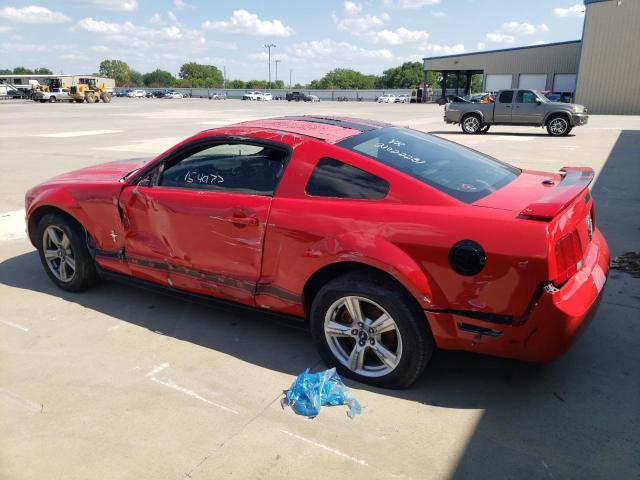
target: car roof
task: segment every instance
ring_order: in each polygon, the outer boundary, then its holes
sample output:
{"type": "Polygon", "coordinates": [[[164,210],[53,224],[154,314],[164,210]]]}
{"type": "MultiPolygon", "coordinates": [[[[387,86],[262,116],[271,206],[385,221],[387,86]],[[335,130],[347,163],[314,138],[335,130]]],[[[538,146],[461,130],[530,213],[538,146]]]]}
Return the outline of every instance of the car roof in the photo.
{"type": "Polygon", "coordinates": [[[376,121],[347,117],[335,117],[308,115],[306,116],[291,116],[281,117],[259,120],[255,120],[234,124],[234,126],[253,127],[257,128],[281,131],[312,137],[330,143],[336,143],[347,138],[357,135],[364,132],[390,126],[390,124],[376,121]]]}

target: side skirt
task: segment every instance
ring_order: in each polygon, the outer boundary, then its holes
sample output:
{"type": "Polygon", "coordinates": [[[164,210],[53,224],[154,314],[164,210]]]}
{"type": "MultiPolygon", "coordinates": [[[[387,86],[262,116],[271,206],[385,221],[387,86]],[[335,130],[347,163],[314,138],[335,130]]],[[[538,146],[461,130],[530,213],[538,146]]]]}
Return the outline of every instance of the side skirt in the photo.
{"type": "Polygon", "coordinates": [[[261,308],[249,306],[218,298],[194,293],[162,285],[149,281],[117,273],[98,267],[98,271],[102,279],[111,280],[145,289],[155,293],[159,293],[173,297],[180,300],[203,305],[231,312],[245,311],[254,314],[259,314],[268,318],[272,321],[289,326],[308,330],[308,321],[304,318],[280,313],[261,308]]]}

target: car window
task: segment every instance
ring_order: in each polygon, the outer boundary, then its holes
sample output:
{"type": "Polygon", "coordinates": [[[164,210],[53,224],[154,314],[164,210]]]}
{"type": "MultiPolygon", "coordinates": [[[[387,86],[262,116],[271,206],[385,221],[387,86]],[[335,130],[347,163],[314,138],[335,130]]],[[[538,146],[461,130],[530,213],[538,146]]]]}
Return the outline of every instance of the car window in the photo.
{"type": "Polygon", "coordinates": [[[536,103],[537,96],[534,92],[525,90],[520,90],[517,92],[516,99],[516,103],[536,103]]]}
{"type": "Polygon", "coordinates": [[[358,199],[382,199],[388,194],[389,184],[384,180],[363,170],[333,159],[324,157],[318,162],[306,186],[306,193],[311,196],[358,199]]]}
{"type": "Polygon", "coordinates": [[[499,98],[499,103],[512,103],[513,97],[513,91],[511,90],[506,90],[502,92],[501,91],[499,98]]]}
{"type": "Polygon", "coordinates": [[[359,134],[336,144],[369,157],[423,182],[459,200],[470,203],[486,196],[510,182],[519,175],[520,170],[478,152],[440,138],[410,129],[395,127],[386,127],[359,134]]]}
{"type": "Polygon", "coordinates": [[[191,151],[185,158],[171,160],[171,165],[167,165],[159,181],[159,185],[167,187],[214,191],[229,191],[272,196],[284,170],[287,154],[286,150],[268,145],[264,145],[244,143],[225,143],[203,147],[195,152],[191,151]]]}

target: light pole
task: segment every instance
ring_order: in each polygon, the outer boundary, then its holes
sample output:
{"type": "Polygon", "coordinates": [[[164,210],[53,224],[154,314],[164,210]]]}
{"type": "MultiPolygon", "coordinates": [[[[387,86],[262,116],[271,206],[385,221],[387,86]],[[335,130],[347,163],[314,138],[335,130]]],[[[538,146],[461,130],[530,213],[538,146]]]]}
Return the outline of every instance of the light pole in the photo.
{"type": "Polygon", "coordinates": [[[271,59],[270,61],[271,56],[270,54],[271,48],[275,48],[277,46],[274,44],[264,44],[265,48],[267,48],[268,52],[268,88],[270,91],[271,87],[271,59]]]}
{"type": "Polygon", "coordinates": [[[278,78],[278,63],[282,62],[280,61],[282,60],[275,59],[274,61],[276,70],[275,71],[275,80],[277,84],[278,78]]]}

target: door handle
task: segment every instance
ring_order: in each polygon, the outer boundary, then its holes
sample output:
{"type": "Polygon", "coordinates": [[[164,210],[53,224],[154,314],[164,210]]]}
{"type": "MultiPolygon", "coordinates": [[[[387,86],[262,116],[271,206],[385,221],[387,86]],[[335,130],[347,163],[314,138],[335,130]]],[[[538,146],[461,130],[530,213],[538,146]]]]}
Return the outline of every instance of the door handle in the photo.
{"type": "Polygon", "coordinates": [[[510,108],[513,106],[509,105],[505,105],[505,108],[510,108]]]}
{"type": "Polygon", "coordinates": [[[253,216],[245,216],[231,215],[224,218],[226,222],[242,225],[258,225],[258,219],[253,216]]]}

